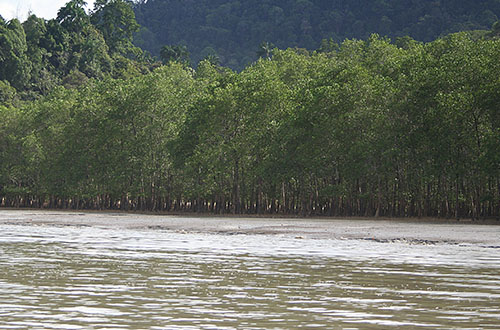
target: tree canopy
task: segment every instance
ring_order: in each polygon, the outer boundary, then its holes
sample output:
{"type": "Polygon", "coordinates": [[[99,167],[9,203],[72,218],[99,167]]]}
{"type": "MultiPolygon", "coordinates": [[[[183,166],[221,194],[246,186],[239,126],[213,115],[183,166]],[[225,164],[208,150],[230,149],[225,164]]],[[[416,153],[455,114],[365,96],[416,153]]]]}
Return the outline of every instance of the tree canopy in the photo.
{"type": "Polygon", "coordinates": [[[31,14],[22,25],[16,18],[8,22],[0,19],[0,80],[7,82],[18,91],[21,98],[28,100],[47,94],[57,86],[63,84],[77,75],[84,75],[82,81],[92,78],[102,79],[107,76],[125,76],[124,68],[131,66],[139,68],[143,72],[147,71],[151,66],[147,55],[132,44],[133,34],[138,28],[131,2],[123,0],[97,1],[95,9],[90,15],[85,10],[85,0],[71,0],[60,9],[56,18],[48,21],[31,14]]]}
{"type": "Polygon", "coordinates": [[[272,57],[264,57],[238,73],[207,60],[201,61],[195,70],[174,60],[150,72],[127,77],[108,76],[76,85],[82,74],[74,70],[67,87],[55,87],[45,96],[33,101],[18,103],[14,89],[8,82],[1,82],[0,134],[0,206],[13,206],[202,212],[248,214],[276,214],[364,216],[500,217],[500,61],[500,39],[493,37],[478,38],[475,33],[461,32],[425,44],[408,38],[395,42],[375,34],[364,40],[349,39],[337,45],[326,43],[322,50],[310,53],[301,49],[273,50],[272,57]]]}
{"type": "MultiPolygon", "coordinates": [[[[211,45],[203,48],[204,59],[190,66],[187,41],[162,46],[162,63],[154,60],[130,43],[137,26],[128,0],[97,0],[93,12],[85,13],[82,0],[72,0],[60,10],[57,19],[45,20],[32,15],[24,22],[0,20],[0,206],[260,214],[363,216],[414,216],[486,218],[500,216],[500,43],[497,22],[488,30],[452,33],[426,43],[404,35],[393,40],[375,33],[363,38],[338,41],[333,37],[323,39],[314,51],[298,47],[283,49],[274,46],[271,32],[252,49],[253,62],[238,72],[227,67],[227,58],[211,45]]],[[[315,6],[329,7],[332,3],[352,9],[357,2],[300,1],[294,2],[294,11],[313,16],[315,6]]],[[[214,1],[227,21],[246,4],[224,7],[222,1],[214,1]]],[[[278,22],[285,12],[277,1],[271,11],[278,22]]],[[[301,32],[316,28],[312,21],[301,21],[301,32]]],[[[393,7],[375,1],[381,13],[393,7]]],[[[433,1],[447,8],[448,2],[433,1]]],[[[221,35],[226,42],[232,40],[225,34],[221,35]]],[[[417,6],[412,0],[405,5],[417,6]]]]}

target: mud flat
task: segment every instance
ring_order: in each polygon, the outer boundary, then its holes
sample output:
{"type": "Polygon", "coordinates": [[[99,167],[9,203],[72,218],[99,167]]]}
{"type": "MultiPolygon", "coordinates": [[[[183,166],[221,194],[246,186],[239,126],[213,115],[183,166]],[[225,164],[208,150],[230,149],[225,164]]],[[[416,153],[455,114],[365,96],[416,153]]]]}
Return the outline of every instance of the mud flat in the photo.
{"type": "Polygon", "coordinates": [[[44,210],[14,210],[2,209],[0,213],[0,224],[42,226],[73,226],[111,228],[159,230],[182,232],[194,232],[211,233],[224,235],[243,234],[259,234],[292,236],[298,239],[308,238],[335,239],[355,239],[372,240],[382,242],[406,242],[416,244],[425,244],[448,243],[453,244],[468,243],[500,248],[500,226],[488,224],[479,224],[472,222],[447,222],[411,220],[325,219],[265,218],[187,216],[154,215],[130,213],[92,212],[75,212],[44,210]]]}

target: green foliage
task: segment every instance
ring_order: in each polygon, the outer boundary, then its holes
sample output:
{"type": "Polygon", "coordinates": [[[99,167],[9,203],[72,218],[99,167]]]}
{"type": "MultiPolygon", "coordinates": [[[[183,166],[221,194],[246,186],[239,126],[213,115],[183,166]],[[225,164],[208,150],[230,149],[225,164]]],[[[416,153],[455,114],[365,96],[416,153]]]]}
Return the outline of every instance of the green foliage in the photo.
{"type": "Polygon", "coordinates": [[[21,91],[27,85],[30,78],[31,68],[31,64],[26,53],[28,49],[26,41],[26,36],[23,27],[17,19],[13,19],[9,23],[0,25],[0,80],[8,80],[12,86],[21,91]]]}
{"type": "MultiPolygon", "coordinates": [[[[262,57],[238,73],[208,58],[200,62],[195,70],[185,65],[186,48],[171,46],[163,47],[166,65],[157,64],[153,71],[148,61],[141,62],[122,53],[109,51],[110,41],[91,23],[71,32],[56,21],[44,21],[32,16],[22,26],[17,20],[1,24],[0,137],[0,204],[12,206],[130,209],[160,211],[195,211],[316,215],[480,217],[500,217],[500,61],[500,39],[472,32],[455,33],[428,43],[419,42],[407,36],[395,41],[373,34],[363,40],[347,39],[337,46],[332,38],[324,41],[320,50],[313,52],[300,48],[280,50],[264,43],[262,57]]],[[[298,1],[293,4],[307,16],[314,13],[314,2],[298,1]]],[[[268,9],[274,19],[285,24],[282,13],[276,6],[268,9]]],[[[239,6],[221,8],[228,20],[239,6]]],[[[100,10],[113,2],[99,1],[95,10],[100,10]]],[[[207,45],[206,54],[216,54],[207,45]]]]}
{"type": "Polygon", "coordinates": [[[331,38],[329,39],[322,39],[320,46],[317,50],[318,52],[329,53],[338,50],[338,44],[331,38]]]}
{"type": "Polygon", "coordinates": [[[88,80],[88,77],[83,73],[78,70],[72,70],[67,76],[63,78],[62,83],[65,88],[70,89],[75,89],[82,86],[86,84],[88,80]]]}
{"type": "Polygon", "coordinates": [[[24,133],[21,128],[21,114],[19,109],[2,105],[0,105],[0,135],[0,196],[5,196],[9,188],[18,187],[22,186],[24,182],[24,178],[23,174],[24,170],[22,156],[22,147],[21,140],[24,135],[24,133]]]}
{"type": "Polygon", "coordinates": [[[160,56],[164,64],[166,64],[170,62],[176,62],[180,63],[189,64],[189,53],[187,50],[186,46],[178,45],[174,46],[166,45],[161,48],[160,52],[160,56]]]}
{"type": "Polygon", "coordinates": [[[6,106],[10,106],[13,105],[13,104],[16,99],[17,94],[15,89],[11,86],[10,85],[8,81],[6,81],[2,80],[1,82],[0,80],[0,105],[6,106]]]}
{"type": "Polygon", "coordinates": [[[93,24],[101,32],[109,47],[111,52],[113,53],[117,52],[121,54],[126,54],[132,46],[132,38],[134,33],[138,31],[140,27],[137,23],[130,2],[123,0],[97,0],[94,5],[94,10],[91,19],[93,24]]]}
{"type": "Polygon", "coordinates": [[[84,7],[87,3],[83,0],[71,0],[57,12],[58,14],[56,19],[61,26],[66,30],[70,32],[78,32],[82,30],[86,25],[90,24],[90,18],[86,13],[84,7]]]}
{"type": "Polygon", "coordinates": [[[20,98],[26,100],[33,100],[43,95],[47,95],[61,84],[73,87],[80,85],[92,78],[102,79],[107,76],[120,77],[128,77],[144,73],[150,70],[152,61],[146,54],[132,44],[132,35],[138,28],[130,2],[117,0],[96,2],[95,10],[90,17],[84,10],[85,0],[71,0],[59,10],[57,18],[48,21],[31,14],[22,25],[17,19],[6,22],[2,19],[0,23],[0,79],[7,82],[16,89],[20,98]],[[75,79],[75,72],[81,76],[78,83],[75,79]]]}

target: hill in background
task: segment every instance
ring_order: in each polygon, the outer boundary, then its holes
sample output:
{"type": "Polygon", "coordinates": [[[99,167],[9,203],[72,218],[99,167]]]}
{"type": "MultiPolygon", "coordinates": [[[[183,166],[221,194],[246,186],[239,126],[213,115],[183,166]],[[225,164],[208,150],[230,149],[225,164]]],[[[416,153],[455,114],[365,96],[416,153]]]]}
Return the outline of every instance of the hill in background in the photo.
{"type": "Polygon", "coordinates": [[[457,1],[450,0],[273,0],[143,0],[135,4],[135,14],[142,29],[135,39],[136,45],[158,56],[162,45],[181,45],[186,46],[191,55],[191,59],[194,64],[211,54],[220,57],[221,64],[236,69],[241,69],[255,60],[259,45],[263,42],[269,42],[280,48],[297,47],[312,50],[319,48],[323,39],[331,39],[336,42],[340,42],[347,38],[366,39],[370,34],[375,33],[392,38],[409,36],[419,41],[428,42],[447,34],[460,31],[482,29],[490,29],[492,25],[500,16],[500,0],[457,1]]]}

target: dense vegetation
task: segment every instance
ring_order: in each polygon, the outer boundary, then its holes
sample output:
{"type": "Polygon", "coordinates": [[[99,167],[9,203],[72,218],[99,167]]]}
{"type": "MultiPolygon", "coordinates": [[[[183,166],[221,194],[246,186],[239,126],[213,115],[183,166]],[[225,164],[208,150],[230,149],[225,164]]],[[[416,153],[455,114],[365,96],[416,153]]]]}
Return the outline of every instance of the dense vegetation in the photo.
{"type": "MultiPolygon", "coordinates": [[[[15,91],[4,82],[0,115],[0,202],[2,206],[79,208],[230,213],[266,213],[270,214],[473,217],[500,217],[500,54],[499,23],[484,38],[464,31],[424,44],[405,37],[394,43],[375,34],[364,40],[346,40],[335,50],[310,53],[299,49],[275,50],[238,74],[209,60],[201,61],[195,71],[185,64],[173,61],[148,73],[129,76],[104,75],[102,79],[91,79],[77,88],[55,87],[45,96],[30,102],[16,101],[15,91]]],[[[4,29],[21,31],[16,22],[12,20],[4,29]]]]}
{"type": "Polygon", "coordinates": [[[84,10],[85,0],[72,0],[59,10],[57,18],[47,21],[34,15],[29,16],[22,24],[16,19],[6,22],[0,15],[0,102],[20,100],[33,100],[43,95],[48,95],[56,86],[76,87],[83,84],[90,78],[101,79],[105,77],[124,78],[147,72],[151,66],[143,52],[132,44],[133,33],[139,29],[131,4],[123,0],[97,0],[90,16],[84,10]]]}
{"type": "Polygon", "coordinates": [[[139,24],[143,27],[135,41],[137,45],[157,56],[164,45],[186,45],[194,64],[209,55],[217,55],[223,65],[239,70],[255,60],[257,51],[262,42],[269,42],[280,48],[299,47],[311,50],[319,48],[323,39],[331,39],[338,43],[351,38],[366,39],[373,33],[393,38],[408,36],[420,41],[429,42],[447,34],[467,30],[490,29],[493,23],[500,18],[500,0],[459,1],[453,0],[354,0],[347,1],[331,0],[183,0],[142,0],[134,7],[139,24]]]}

